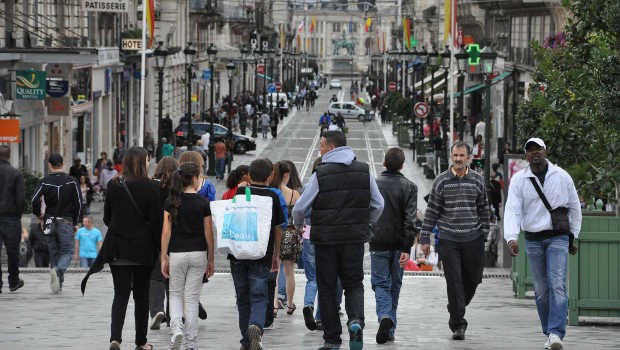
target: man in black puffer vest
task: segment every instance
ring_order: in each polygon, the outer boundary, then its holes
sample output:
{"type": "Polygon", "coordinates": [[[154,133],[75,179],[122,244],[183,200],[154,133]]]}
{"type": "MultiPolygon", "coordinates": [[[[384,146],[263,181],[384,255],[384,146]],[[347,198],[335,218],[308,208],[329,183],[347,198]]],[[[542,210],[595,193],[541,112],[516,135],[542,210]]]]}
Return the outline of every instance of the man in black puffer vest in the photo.
{"type": "Polygon", "coordinates": [[[384,202],[375,180],[370,174],[368,164],[356,161],[356,157],[351,148],[347,146],[344,134],[338,131],[326,131],[321,139],[320,149],[323,162],[309,180],[302,195],[295,205],[293,211],[293,218],[296,226],[303,224],[306,211],[311,210],[311,240],[316,246],[316,262],[319,302],[324,330],[324,346],[319,349],[339,349],[342,342],[341,337],[342,330],[338,312],[337,297],[337,282],[339,277],[346,294],[345,304],[348,316],[348,328],[350,336],[350,349],[358,350],[363,348],[364,307],[363,268],[364,244],[369,239],[369,224],[376,222],[382,213],[384,202]]]}

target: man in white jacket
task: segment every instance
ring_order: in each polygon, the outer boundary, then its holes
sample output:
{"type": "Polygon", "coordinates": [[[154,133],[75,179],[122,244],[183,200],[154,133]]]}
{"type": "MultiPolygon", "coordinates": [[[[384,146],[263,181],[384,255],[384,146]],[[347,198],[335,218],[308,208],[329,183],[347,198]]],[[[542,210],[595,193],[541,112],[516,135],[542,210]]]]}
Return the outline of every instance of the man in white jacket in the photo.
{"type": "Polygon", "coordinates": [[[543,332],[547,338],[544,348],[557,350],[563,348],[562,339],[565,337],[568,301],[566,289],[566,277],[568,253],[576,254],[577,248],[574,242],[577,238],[581,228],[581,211],[579,199],[572,179],[566,171],[546,160],[546,144],[539,138],[530,138],[525,144],[526,158],[529,162],[529,167],[518,172],[511,178],[504,216],[504,237],[514,257],[520,252],[517,241],[521,229],[525,232],[527,257],[533,277],[537,309],[543,332]],[[553,224],[550,212],[558,209],[567,213],[568,228],[559,228],[553,224]]]}

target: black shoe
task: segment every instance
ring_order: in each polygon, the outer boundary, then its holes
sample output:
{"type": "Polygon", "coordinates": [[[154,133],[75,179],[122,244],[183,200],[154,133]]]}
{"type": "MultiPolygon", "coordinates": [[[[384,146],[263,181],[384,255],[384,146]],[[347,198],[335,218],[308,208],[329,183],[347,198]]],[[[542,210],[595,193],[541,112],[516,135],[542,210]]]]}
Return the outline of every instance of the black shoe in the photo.
{"type": "Polygon", "coordinates": [[[358,322],[351,322],[348,327],[350,340],[349,341],[349,346],[350,350],[362,350],[363,346],[363,330],[361,324],[358,322]]]}
{"type": "Polygon", "coordinates": [[[201,320],[203,320],[207,319],[207,313],[202,304],[200,302],[199,305],[199,310],[198,315],[201,320]]]}
{"type": "Polygon", "coordinates": [[[323,346],[318,349],[319,350],[336,350],[340,349],[340,346],[326,343],[323,346]]]}
{"type": "Polygon", "coordinates": [[[322,331],[323,330],[323,326],[321,321],[320,320],[316,320],[316,330],[322,331]]]}
{"type": "Polygon", "coordinates": [[[306,327],[310,330],[316,330],[317,328],[317,324],[314,318],[313,312],[313,308],[310,306],[305,306],[303,309],[303,314],[306,327]]]}
{"type": "Polygon", "coordinates": [[[23,287],[24,285],[24,281],[20,279],[17,284],[17,285],[10,287],[10,292],[14,292],[23,287]]]}
{"type": "Polygon", "coordinates": [[[389,340],[390,336],[390,331],[393,326],[393,321],[388,317],[386,317],[381,319],[380,323],[379,328],[376,335],[376,342],[379,344],[383,344],[387,342],[389,340]]]}
{"type": "Polygon", "coordinates": [[[452,339],[455,340],[464,340],[465,338],[465,330],[467,330],[463,327],[459,327],[453,332],[452,339]]]}

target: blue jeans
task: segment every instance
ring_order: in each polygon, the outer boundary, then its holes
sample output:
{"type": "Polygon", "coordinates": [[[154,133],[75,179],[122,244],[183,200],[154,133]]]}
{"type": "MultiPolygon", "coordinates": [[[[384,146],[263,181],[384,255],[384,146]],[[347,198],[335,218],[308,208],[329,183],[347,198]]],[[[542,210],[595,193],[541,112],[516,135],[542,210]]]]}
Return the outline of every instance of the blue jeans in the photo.
{"type": "Polygon", "coordinates": [[[225,168],[226,162],[226,158],[216,158],[216,177],[219,179],[223,179],[224,177],[225,168]]]}
{"type": "Polygon", "coordinates": [[[379,322],[384,318],[390,318],[394,325],[390,331],[390,335],[394,335],[397,322],[396,315],[400,291],[402,285],[403,271],[399,264],[401,251],[395,250],[389,250],[387,251],[371,251],[371,284],[372,288],[375,293],[376,305],[376,311],[379,322]]]}
{"type": "Polygon", "coordinates": [[[90,258],[80,257],[80,267],[89,267],[92,265],[95,260],[95,258],[90,258]]]}
{"type": "Polygon", "coordinates": [[[280,270],[278,274],[278,282],[277,280],[278,288],[278,299],[285,301],[287,300],[286,289],[286,278],[285,276],[283,264],[281,262],[280,266],[280,270]]]}
{"type": "Polygon", "coordinates": [[[551,333],[556,334],[561,338],[565,337],[568,302],[566,287],[566,278],[569,237],[565,235],[551,237],[541,241],[526,240],[526,249],[528,260],[534,283],[535,294],[537,309],[541,323],[543,333],[547,335],[551,333]]]}
{"type": "Polygon", "coordinates": [[[247,336],[247,329],[249,325],[256,325],[262,330],[264,326],[267,306],[268,301],[274,303],[268,299],[268,281],[270,270],[270,264],[260,261],[236,260],[231,260],[230,263],[232,276],[235,288],[239,318],[239,327],[242,337],[241,344],[245,346],[249,346],[249,340],[247,336]]]}
{"type": "Polygon", "coordinates": [[[50,258],[50,266],[55,269],[59,279],[61,287],[64,280],[64,273],[70,265],[74,250],[74,230],[72,224],[64,220],[56,222],[54,230],[47,236],[48,247],[50,258]]]}
{"type": "Polygon", "coordinates": [[[307,282],[306,283],[304,298],[304,307],[309,306],[314,308],[316,312],[315,320],[320,320],[320,309],[317,301],[315,309],[315,300],[317,293],[316,269],[315,252],[315,245],[308,239],[303,239],[303,245],[302,256],[305,274],[307,282]]]}

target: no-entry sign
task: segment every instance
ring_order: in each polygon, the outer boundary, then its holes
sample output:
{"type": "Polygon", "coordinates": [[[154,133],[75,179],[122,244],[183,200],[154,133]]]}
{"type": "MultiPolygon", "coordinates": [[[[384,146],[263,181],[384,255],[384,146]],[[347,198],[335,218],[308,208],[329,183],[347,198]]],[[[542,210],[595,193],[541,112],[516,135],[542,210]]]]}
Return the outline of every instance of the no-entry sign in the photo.
{"type": "Polygon", "coordinates": [[[396,91],[396,82],[392,82],[394,81],[390,82],[389,83],[388,88],[390,92],[392,92],[396,91]]]}
{"type": "Polygon", "coordinates": [[[424,102],[419,102],[414,105],[414,114],[419,118],[424,118],[428,115],[429,109],[428,105],[424,102]]]}

